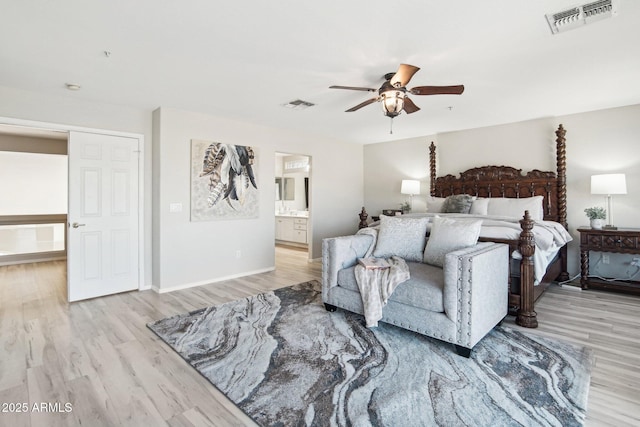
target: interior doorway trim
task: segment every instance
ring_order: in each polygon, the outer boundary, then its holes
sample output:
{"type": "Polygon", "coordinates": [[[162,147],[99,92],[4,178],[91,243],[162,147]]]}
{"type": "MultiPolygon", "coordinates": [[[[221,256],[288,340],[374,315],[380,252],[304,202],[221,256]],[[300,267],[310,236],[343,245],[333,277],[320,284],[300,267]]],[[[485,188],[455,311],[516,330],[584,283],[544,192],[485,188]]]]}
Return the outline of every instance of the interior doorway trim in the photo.
{"type": "Polygon", "coordinates": [[[43,130],[55,131],[68,133],[73,131],[106,135],[126,137],[138,140],[139,156],[138,181],[139,185],[138,203],[139,207],[138,214],[138,236],[140,244],[138,246],[139,267],[138,272],[138,290],[151,289],[151,286],[145,286],[145,248],[144,205],[145,188],[144,177],[145,170],[144,149],[144,135],[142,134],[124,132],[84,127],[62,124],[3,117],[0,116],[0,124],[43,130]]]}

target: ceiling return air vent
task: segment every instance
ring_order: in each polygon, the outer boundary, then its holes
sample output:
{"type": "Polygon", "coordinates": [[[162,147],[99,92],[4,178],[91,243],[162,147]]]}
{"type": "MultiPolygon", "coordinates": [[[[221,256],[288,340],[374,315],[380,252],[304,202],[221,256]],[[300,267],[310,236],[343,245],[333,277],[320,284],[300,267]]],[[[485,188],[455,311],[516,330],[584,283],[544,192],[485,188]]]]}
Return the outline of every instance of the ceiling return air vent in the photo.
{"type": "Polygon", "coordinates": [[[609,18],[617,15],[619,7],[619,0],[601,0],[577,6],[570,7],[558,12],[545,15],[548,23],[553,34],[555,34],[573,29],[602,19],[609,18]]]}
{"type": "Polygon", "coordinates": [[[315,104],[305,101],[298,99],[283,105],[284,107],[296,110],[301,110],[314,106],[315,104]]]}

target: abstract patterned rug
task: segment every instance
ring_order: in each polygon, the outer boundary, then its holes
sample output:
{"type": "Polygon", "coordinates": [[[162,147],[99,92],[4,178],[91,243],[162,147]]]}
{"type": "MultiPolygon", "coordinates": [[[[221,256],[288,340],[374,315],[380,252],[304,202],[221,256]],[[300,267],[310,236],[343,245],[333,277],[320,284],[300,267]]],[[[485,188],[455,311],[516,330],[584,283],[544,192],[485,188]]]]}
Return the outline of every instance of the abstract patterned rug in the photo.
{"type": "Polygon", "coordinates": [[[375,329],[367,329],[361,316],[340,310],[329,314],[322,305],[320,283],[312,281],[158,321],[147,326],[152,330],[258,424],[264,426],[338,425],[379,426],[579,426],[584,424],[592,356],[588,349],[498,326],[477,345],[469,359],[458,356],[452,345],[383,323],[375,329]]]}

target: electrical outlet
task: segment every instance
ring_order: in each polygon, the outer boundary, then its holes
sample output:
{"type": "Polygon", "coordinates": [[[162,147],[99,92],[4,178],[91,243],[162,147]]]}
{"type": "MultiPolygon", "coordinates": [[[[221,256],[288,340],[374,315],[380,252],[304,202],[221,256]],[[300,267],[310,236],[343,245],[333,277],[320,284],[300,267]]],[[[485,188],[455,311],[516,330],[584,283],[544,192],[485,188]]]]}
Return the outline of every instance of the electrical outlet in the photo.
{"type": "Polygon", "coordinates": [[[236,257],[237,259],[241,258],[242,255],[241,250],[236,250],[236,257]]]}
{"type": "Polygon", "coordinates": [[[602,257],[602,263],[605,264],[610,264],[610,255],[608,254],[603,254],[602,257]]]}

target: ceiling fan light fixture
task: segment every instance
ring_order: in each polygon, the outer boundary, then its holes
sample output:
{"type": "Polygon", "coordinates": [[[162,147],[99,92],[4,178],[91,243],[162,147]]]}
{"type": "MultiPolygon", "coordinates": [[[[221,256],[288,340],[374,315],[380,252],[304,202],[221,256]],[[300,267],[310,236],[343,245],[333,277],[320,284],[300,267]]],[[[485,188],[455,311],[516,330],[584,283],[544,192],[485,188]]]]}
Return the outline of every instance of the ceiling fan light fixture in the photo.
{"type": "MultiPolygon", "coordinates": [[[[409,64],[401,64],[396,73],[388,73],[384,75],[385,82],[380,87],[377,91],[379,95],[369,99],[351,108],[344,111],[347,112],[353,112],[376,102],[381,102],[384,115],[392,119],[397,116],[403,111],[407,114],[413,114],[421,109],[413,102],[411,98],[406,97],[407,92],[413,95],[459,95],[463,93],[464,89],[464,85],[446,86],[420,86],[409,89],[406,87],[411,78],[420,68],[409,64]]],[[[377,90],[366,87],[345,86],[331,85],[329,89],[341,89],[374,92],[377,90]]],[[[603,1],[616,1],[614,0],[600,0],[603,1]]]]}
{"type": "Polygon", "coordinates": [[[382,106],[385,115],[392,118],[397,116],[403,111],[404,105],[405,92],[401,90],[392,89],[394,90],[388,90],[380,94],[382,106]]]}

